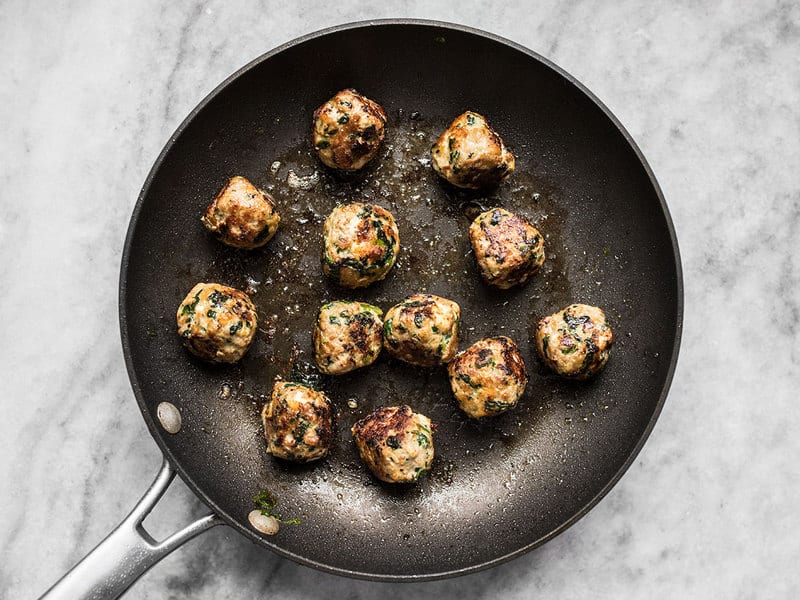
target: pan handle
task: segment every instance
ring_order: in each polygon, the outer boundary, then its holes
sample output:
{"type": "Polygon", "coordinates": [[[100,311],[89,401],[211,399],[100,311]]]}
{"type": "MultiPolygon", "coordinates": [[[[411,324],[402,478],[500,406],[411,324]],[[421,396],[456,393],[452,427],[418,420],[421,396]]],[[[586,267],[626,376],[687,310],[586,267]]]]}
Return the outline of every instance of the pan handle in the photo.
{"type": "Polygon", "coordinates": [[[144,573],[175,549],[204,531],[223,522],[216,514],[210,514],[198,520],[162,541],[157,541],[144,529],[142,522],[155,506],[173,480],[175,472],[165,457],[160,471],[148,490],[126,518],[96,547],[46,592],[39,600],[112,600],[118,598],[144,573]]]}

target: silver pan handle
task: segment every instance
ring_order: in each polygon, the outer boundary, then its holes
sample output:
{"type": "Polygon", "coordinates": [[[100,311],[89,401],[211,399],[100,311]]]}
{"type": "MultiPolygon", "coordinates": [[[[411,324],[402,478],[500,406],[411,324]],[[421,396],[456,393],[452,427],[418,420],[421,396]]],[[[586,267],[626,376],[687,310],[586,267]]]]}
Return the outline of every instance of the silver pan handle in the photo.
{"type": "Polygon", "coordinates": [[[160,542],[156,541],[143,527],[142,522],[163,495],[175,476],[175,471],[165,458],[156,479],[131,512],[107,537],[42,596],[40,600],[112,600],[121,596],[134,582],[159,561],[184,543],[213,526],[222,524],[222,520],[214,514],[207,515],[160,542]]]}

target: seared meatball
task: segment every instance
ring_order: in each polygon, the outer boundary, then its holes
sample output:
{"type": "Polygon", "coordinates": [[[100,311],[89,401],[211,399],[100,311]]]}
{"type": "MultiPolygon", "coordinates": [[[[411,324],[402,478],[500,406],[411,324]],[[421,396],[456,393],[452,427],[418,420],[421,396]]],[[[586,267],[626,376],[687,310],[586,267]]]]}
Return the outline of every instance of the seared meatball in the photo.
{"type": "Polygon", "coordinates": [[[438,174],[453,185],[461,188],[478,189],[493,187],[505,180],[515,170],[515,156],[505,145],[501,137],[492,129],[483,116],[471,111],[467,111],[455,119],[441,135],[431,149],[432,166],[438,174]]]}
{"type": "Polygon", "coordinates": [[[543,235],[524,218],[501,208],[494,208],[479,215],[470,226],[469,235],[474,254],[484,280],[489,284],[504,289],[523,284],[541,267],[545,259],[543,235]]]}
{"type": "Polygon", "coordinates": [[[313,117],[313,143],[320,160],[329,167],[349,171],[359,170],[375,157],[385,136],[386,114],[380,105],[360,94],[355,89],[347,89],[339,92],[315,111],[313,117]]]}
{"type": "Polygon", "coordinates": [[[388,483],[404,483],[417,481],[420,476],[429,471],[434,457],[433,434],[434,428],[429,418],[419,413],[414,413],[408,405],[380,408],[356,423],[351,430],[361,457],[376,477],[388,483]]]}
{"type": "Polygon", "coordinates": [[[343,287],[354,288],[364,287],[374,282],[384,279],[394,264],[399,250],[399,233],[392,213],[379,206],[356,202],[335,207],[326,220],[323,227],[324,244],[322,258],[323,273],[343,287]]]}
{"type": "Polygon", "coordinates": [[[458,350],[458,332],[460,320],[460,306],[454,301],[430,294],[414,294],[387,311],[384,321],[384,347],[395,357],[412,364],[420,366],[433,366],[449,362],[458,350]]]}
{"type": "Polygon", "coordinates": [[[255,187],[249,180],[240,176],[235,176],[229,180],[209,206],[201,220],[207,229],[216,235],[223,243],[237,248],[250,249],[259,247],[267,243],[273,236],[277,230],[280,220],[274,201],[268,193],[255,187]]]}
{"type": "Polygon", "coordinates": [[[582,304],[572,304],[564,309],[540,320],[535,333],[535,342],[538,352],[544,363],[559,375],[579,379],[585,379],[594,375],[602,369],[608,360],[613,342],[613,333],[607,321],[604,311],[599,308],[582,304]]]}
{"type": "Polygon", "coordinates": [[[316,363],[321,372],[334,375],[343,374],[371,364],[378,358],[382,345],[383,311],[376,306],[356,301],[335,301],[322,306],[313,333],[316,363]]]}
{"type": "Polygon", "coordinates": [[[518,347],[512,339],[502,336],[480,340],[459,354],[447,365],[452,391],[462,410],[470,417],[477,418],[496,415],[514,408],[525,389],[528,379],[526,368],[518,347]]]}
{"type": "Polygon", "coordinates": [[[317,460],[327,455],[333,440],[333,409],[330,401],[324,393],[298,383],[278,381],[274,385],[270,401],[262,409],[262,419],[268,444],[267,452],[282,459],[300,462],[308,462],[317,460]]]}
{"type": "Polygon", "coordinates": [[[214,283],[198,283],[189,293],[180,305],[177,312],[178,333],[185,347],[198,357],[216,363],[233,363],[242,358],[254,338],[257,326],[257,314],[255,306],[247,295],[240,290],[214,283]]]}

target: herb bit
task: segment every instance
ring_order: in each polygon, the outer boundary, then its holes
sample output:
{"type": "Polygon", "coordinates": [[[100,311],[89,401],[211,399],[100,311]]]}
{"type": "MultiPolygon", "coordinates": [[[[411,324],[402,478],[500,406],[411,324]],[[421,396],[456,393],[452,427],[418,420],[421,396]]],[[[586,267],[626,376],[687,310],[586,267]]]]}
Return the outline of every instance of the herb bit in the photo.
{"type": "Polygon", "coordinates": [[[259,509],[262,515],[266,516],[270,516],[274,518],[279,522],[283,524],[292,524],[296,525],[301,524],[301,520],[298,518],[284,519],[273,511],[277,502],[272,494],[267,491],[261,491],[252,498],[257,509],[259,509]]]}
{"type": "Polygon", "coordinates": [[[430,440],[426,434],[422,431],[417,431],[417,441],[419,446],[427,449],[430,445],[430,440]]]}
{"type": "Polygon", "coordinates": [[[288,378],[288,382],[292,382],[315,390],[322,390],[324,382],[324,377],[315,366],[304,361],[297,360],[295,356],[292,361],[288,378]]]}

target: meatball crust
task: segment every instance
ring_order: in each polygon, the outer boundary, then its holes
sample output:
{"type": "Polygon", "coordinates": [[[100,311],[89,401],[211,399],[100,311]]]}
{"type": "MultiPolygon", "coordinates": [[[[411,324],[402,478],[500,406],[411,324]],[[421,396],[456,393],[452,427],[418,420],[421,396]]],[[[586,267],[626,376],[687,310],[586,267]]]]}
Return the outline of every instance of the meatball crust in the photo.
{"type": "Polygon", "coordinates": [[[273,237],[279,226],[280,218],[273,199],[268,193],[255,187],[249,180],[240,176],[235,176],[229,180],[209,206],[201,220],[205,227],[227,245],[238,248],[251,249],[264,245],[273,237]]]}
{"type": "Polygon", "coordinates": [[[274,385],[270,401],[262,409],[262,420],[268,445],[267,452],[279,458],[299,462],[308,462],[320,459],[327,455],[334,439],[333,432],[333,409],[330,401],[324,393],[294,382],[277,381],[274,385]]]}
{"type": "Polygon", "coordinates": [[[610,352],[613,342],[613,333],[607,321],[604,311],[599,308],[582,304],[572,304],[564,309],[542,319],[538,322],[535,334],[535,343],[539,354],[544,363],[556,373],[562,376],[578,379],[586,379],[595,375],[604,367],[610,356],[610,352]]]}
{"type": "Polygon", "coordinates": [[[385,134],[386,114],[380,105],[360,94],[355,89],[344,89],[314,111],[312,141],[320,159],[327,167],[348,171],[354,171],[362,168],[377,155],[385,134]]]}
{"type": "Polygon", "coordinates": [[[323,238],[322,268],[325,275],[343,287],[352,288],[366,287],[372,283],[384,279],[395,263],[399,247],[399,232],[393,216],[389,211],[377,205],[355,202],[335,207],[324,223],[323,238]]]}
{"type": "Polygon", "coordinates": [[[522,285],[541,267],[545,259],[543,235],[523,217],[501,208],[493,208],[479,215],[470,226],[469,235],[474,254],[482,276],[487,283],[501,289],[508,289],[515,285],[522,285]]]}
{"type": "Polygon", "coordinates": [[[351,431],[362,459],[378,479],[390,483],[405,483],[417,481],[419,477],[430,470],[434,455],[433,435],[434,427],[429,418],[413,411],[408,405],[380,408],[354,424],[351,431]]]}
{"type": "Polygon", "coordinates": [[[506,147],[501,137],[491,127],[483,116],[470,110],[455,119],[436,141],[431,150],[432,166],[439,175],[453,185],[461,188],[474,189],[490,188],[498,185],[512,174],[516,166],[514,154],[506,147]]]}
{"type": "Polygon", "coordinates": [[[371,364],[376,360],[382,347],[383,313],[381,309],[372,305],[356,301],[336,301],[321,306],[313,334],[316,362],[320,371],[326,374],[335,375],[343,374],[371,364]]]}
{"type": "Polygon", "coordinates": [[[388,310],[384,319],[384,346],[390,354],[406,362],[419,366],[433,366],[448,363],[457,353],[460,316],[460,306],[454,301],[431,294],[414,294],[388,310]]]}
{"type": "Polygon", "coordinates": [[[245,292],[216,283],[198,283],[189,293],[178,308],[177,315],[178,333],[184,346],[192,353],[202,359],[216,363],[235,363],[245,354],[254,338],[257,327],[257,314],[255,306],[245,292]]]}
{"type": "Polygon", "coordinates": [[[504,336],[482,339],[456,355],[448,366],[448,370],[452,391],[461,408],[469,417],[476,418],[498,415],[515,407],[525,389],[528,379],[526,368],[518,347],[512,339],[504,336]]]}

